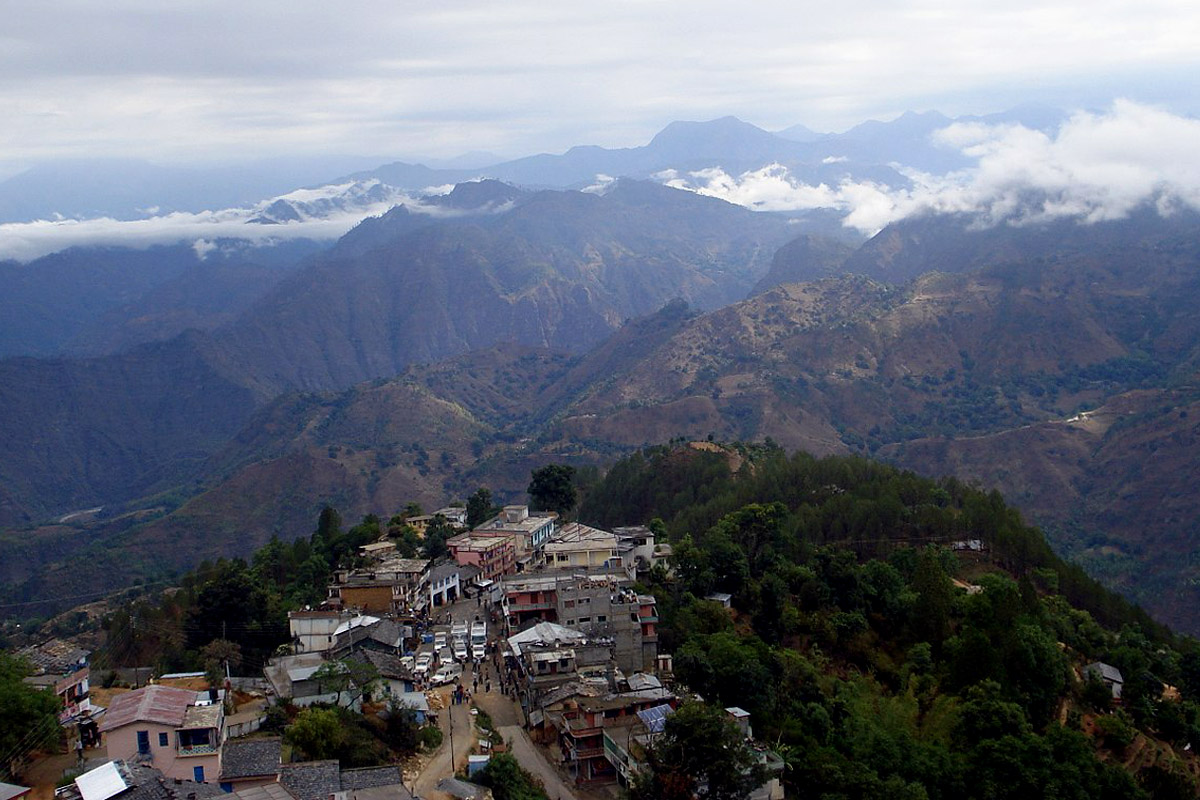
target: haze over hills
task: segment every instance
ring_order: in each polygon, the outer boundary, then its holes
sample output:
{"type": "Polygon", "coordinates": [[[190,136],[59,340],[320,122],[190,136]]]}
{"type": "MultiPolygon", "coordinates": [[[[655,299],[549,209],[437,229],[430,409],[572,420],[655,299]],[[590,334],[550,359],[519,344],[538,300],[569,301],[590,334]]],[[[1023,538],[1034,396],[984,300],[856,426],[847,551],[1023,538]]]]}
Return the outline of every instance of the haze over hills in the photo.
{"type": "MultiPolygon", "coordinates": [[[[0,224],[10,223],[8,232],[0,227],[0,257],[37,257],[72,244],[137,242],[148,237],[161,244],[237,235],[238,226],[279,196],[292,205],[296,194],[335,187],[386,186],[392,192],[427,193],[431,188],[488,178],[534,188],[585,188],[603,177],[664,178],[717,168],[732,176],[777,163],[797,181],[812,185],[870,181],[901,189],[911,182],[897,167],[938,174],[970,165],[974,161],[951,144],[936,141],[933,134],[957,121],[935,112],[904,115],[890,122],[866,122],[839,134],[817,134],[797,126],[774,134],[730,116],[706,122],[672,122],[644,146],[613,149],[583,145],[555,155],[540,154],[468,169],[396,162],[350,171],[336,169],[354,159],[310,159],[290,164],[270,161],[233,168],[177,169],[130,161],[57,163],[38,166],[0,182],[0,224]],[[35,220],[58,221],[33,228],[13,224],[35,220]]],[[[958,119],[965,123],[1022,124],[1032,131],[1053,133],[1067,116],[1059,110],[1026,105],[1002,114],[958,119]]],[[[346,224],[338,230],[309,224],[307,235],[332,241],[351,226],[346,224]]],[[[309,209],[278,222],[309,222],[328,218],[309,209]]],[[[283,227],[276,236],[296,236],[296,232],[283,227]]],[[[260,240],[261,232],[243,232],[247,239],[260,240]]],[[[358,218],[381,210],[365,209],[358,218]]]]}
{"type": "MultiPolygon", "coordinates": [[[[107,586],[307,531],[320,505],[332,501],[346,516],[389,512],[410,499],[437,505],[488,484],[502,497],[518,497],[532,468],[552,459],[597,465],[633,448],[674,438],[764,439],[816,453],[871,453],[932,474],[947,472],[1002,488],[1068,551],[1166,620],[1191,630],[1190,521],[1200,512],[1185,477],[1195,473],[1195,372],[1200,363],[1200,323],[1191,311],[1200,297],[1200,224],[1177,184],[1155,179],[1119,190],[1086,181],[997,180],[1018,157],[1005,148],[1031,139],[1061,161],[1055,138],[1031,127],[989,135],[979,171],[949,188],[878,160],[904,146],[926,169],[958,169],[939,155],[963,156],[929,137],[949,122],[936,114],[913,114],[830,137],[797,130],[774,135],[732,119],[670,125],[643,149],[583,149],[508,163],[521,184],[573,180],[588,191],[539,190],[485,179],[417,197],[380,173],[267,199],[212,223],[233,238],[196,238],[193,217],[172,228],[186,243],[149,249],[79,249],[0,269],[0,280],[17,287],[1,341],[7,353],[46,356],[0,360],[0,509],[10,594],[50,598],[85,568],[95,586],[107,586]],[[391,209],[362,221],[327,249],[282,232],[311,230],[379,206],[391,209]],[[807,169],[815,180],[843,181],[801,212],[762,213],[813,189],[793,177],[807,169]],[[889,224],[865,243],[843,224],[866,212],[889,224]],[[38,524],[98,506],[105,509],[52,525],[38,524]],[[654,181],[616,178],[640,170],[654,181]]],[[[1063,122],[1052,113],[1026,108],[1030,124],[1102,130],[1104,120],[1063,122]]],[[[963,120],[957,134],[975,140],[994,120],[963,120]]]]}
{"type": "Polygon", "coordinates": [[[184,479],[247,420],[256,407],[285,391],[342,389],[368,379],[392,376],[413,362],[428,361],[507,341],[582,352],[628,320],[680,297],[709,309],[742,297],[767,269],[772,254],[793,232],[787,220],[656,185],[619,183],[603,196],[570,192],[524,193],[499,184],[473,185],[441,201],[455,212],[444,219],[397,210],[357,227],[332,251],[293,271],[226,326],[209,334],[193,332],[103,358],[47,361],[14,358],[2,362],[0,442],[13,456],[0,464],[0,483],[11,491],[0,518],[4,525],[25,522],[95,505],[121,503],[184,479]],[[204,403],[202,412],[187,412],[189,403],[204,403]]]}

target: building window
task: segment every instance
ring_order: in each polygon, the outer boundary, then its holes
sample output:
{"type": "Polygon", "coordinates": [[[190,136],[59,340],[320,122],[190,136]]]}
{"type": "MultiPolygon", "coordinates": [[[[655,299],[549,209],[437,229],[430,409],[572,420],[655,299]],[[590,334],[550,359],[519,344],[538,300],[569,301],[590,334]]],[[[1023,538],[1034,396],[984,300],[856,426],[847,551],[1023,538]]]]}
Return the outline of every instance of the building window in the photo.
{"type": "Polygon", "coordinates": [[[167,747],[169,743],[168,734],[164,732],[160,732],[158,736],[158,742],[160,747],[167,747]]]}
{"type": "Polygon", "coordinates": [[[605,615],[599,615],[595,618],[598,623],[602,623],[607,621],[607,616],[605,615]]]}
{"type": "Polygon", "coordinates": [[[136,737],[138,753],[142,754],[146,754],[150,753],[150,746],[149,731],[141,730],[136,732],[136,737]]]}
{"type": "Polygon", "coordinates": [[[205,783],[204,766],[194,766],[193,773],[195,782],[200,783],[205,783]]]}

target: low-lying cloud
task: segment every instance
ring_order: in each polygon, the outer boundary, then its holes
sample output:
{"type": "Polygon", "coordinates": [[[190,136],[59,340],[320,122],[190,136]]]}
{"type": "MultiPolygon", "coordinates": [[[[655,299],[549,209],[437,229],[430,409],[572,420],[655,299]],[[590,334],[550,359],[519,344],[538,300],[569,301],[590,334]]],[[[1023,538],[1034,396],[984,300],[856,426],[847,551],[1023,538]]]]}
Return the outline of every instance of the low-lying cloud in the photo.
{"type": "Polygon", "coordinates": [[[223,239],[238,239],[263,246],[294,239],[336,240],[365,218],[381,215],[399,204],[413,212],[445,216],[461,212],[432,204],[375,180],[370,180],[298,190],[261,202],[252,207],[211,211],[158,214],[134,221],[108,218],[38,220],[33,222],[0,224],[0,259],[27,261],[74,246],[115,246],[143,248],[159,244],[191,242],[201,257],[213,248],[212,242],[223,239]]]}
{"type": "Polygon", "coordinates": [[[713,196],[759,210],[790,211],[830,208],[846,213],[844,224],[870,235],[893,221],[918,213],[964,213],[976,216],[980,224],[1029,224],[1069,217],[1087,223],[1123,218],[1140,205],[1153,202],[1163,214],[1182,207],[1200,208],[1200,121],[1128,101],[1118,101],[1105,113],[1076,113],[1053,136],[1018,125],[954,124],[934,134],[937,141],[977,160],[973,167],[937,176],[894,165],[911,183],[903,188],[849,178],[833,186],[823,183],[814,186],[795,179],[778,163],[732,177],[719,168],[659,176],[667,185],[713,196]]]}

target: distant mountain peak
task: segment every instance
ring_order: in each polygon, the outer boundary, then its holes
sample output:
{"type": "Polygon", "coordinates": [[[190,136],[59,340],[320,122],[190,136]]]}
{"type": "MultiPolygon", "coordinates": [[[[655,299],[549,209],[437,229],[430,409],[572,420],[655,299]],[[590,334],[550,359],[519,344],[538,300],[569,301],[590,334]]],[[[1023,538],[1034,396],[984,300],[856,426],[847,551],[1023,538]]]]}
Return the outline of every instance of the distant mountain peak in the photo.
{"type": "Polygon", "coordinates": [[[451,192],[445,195],[428,197],[428,203],[435,205],[462,210],[492,210],[525,197],[528,193],[514,186],[495,179],[484,179],[482,180],[457,183],[451,192]]]}

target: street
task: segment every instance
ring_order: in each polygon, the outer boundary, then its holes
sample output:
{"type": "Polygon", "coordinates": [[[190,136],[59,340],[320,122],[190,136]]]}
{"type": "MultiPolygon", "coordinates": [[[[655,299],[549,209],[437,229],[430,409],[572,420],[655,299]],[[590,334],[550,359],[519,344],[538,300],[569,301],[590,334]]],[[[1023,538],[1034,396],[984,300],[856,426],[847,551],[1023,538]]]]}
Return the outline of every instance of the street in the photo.
{"type": "MultiPolygon", "coordinates": [[[[489,658],[482,666],[479,685],[470,702],[454,706],[449,699],[454,686],[439,687],[436,691],[445,698],[445,709],[439,716],[439,722],[444,734],[443,744],[422,771],[415,784],[417,795],[424,800],[443,800],[450,796],[436,790],[437,782],[452,774],[450,724],[453,723],[454,764],[459,770],[465,769],[468,755],[476,743],[474,717],[469,710],[475,705],[488,714],[505,741],[511,745],[511,752],[523,768],[541,780],[551,800],[591,800],[605,795],[579,791],[568,783],[558,769],[551,763],[542,749],[534,745],[521,725],[520,712],[513,700],[500,692],[495,670],[489,658]],[[491,680],[491,691],[486,691],[485,673],[491,680]]],[[[489,610],[470,599],[439,609],[436,618],[449,611],[455,621],[473,620],[476,614],[488,621],[488,638],[497,639],[501,631],[488,620],[489,610]]],[[[474,666],[468,662],[461,677],[462,686],[472,688],[475,676],[474,666]]]]}

